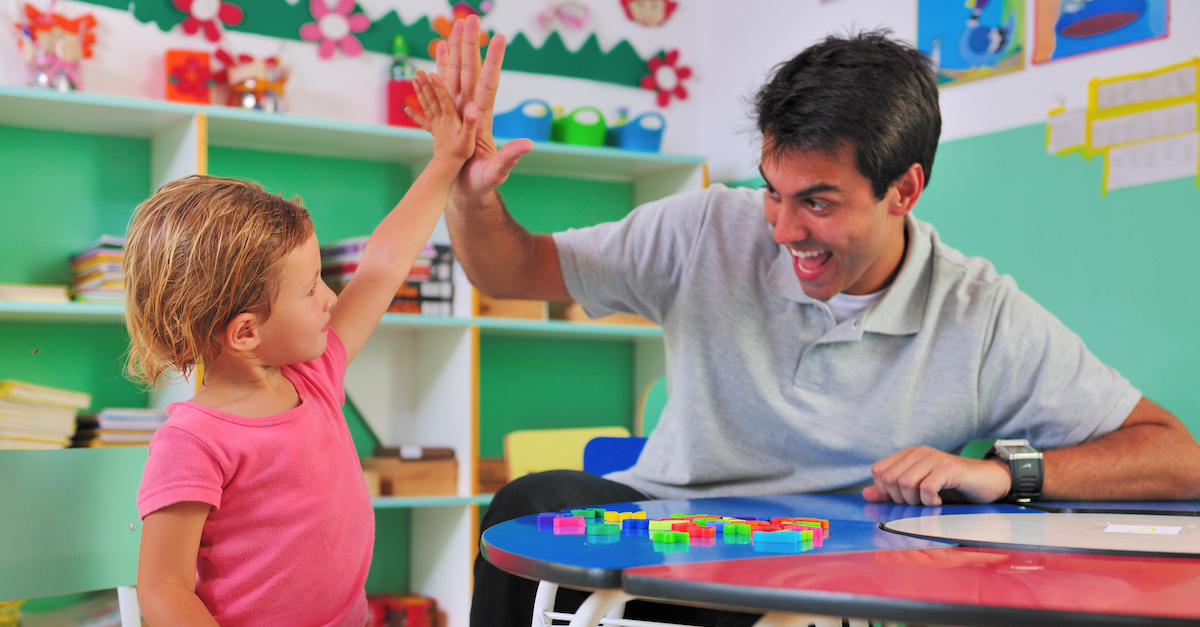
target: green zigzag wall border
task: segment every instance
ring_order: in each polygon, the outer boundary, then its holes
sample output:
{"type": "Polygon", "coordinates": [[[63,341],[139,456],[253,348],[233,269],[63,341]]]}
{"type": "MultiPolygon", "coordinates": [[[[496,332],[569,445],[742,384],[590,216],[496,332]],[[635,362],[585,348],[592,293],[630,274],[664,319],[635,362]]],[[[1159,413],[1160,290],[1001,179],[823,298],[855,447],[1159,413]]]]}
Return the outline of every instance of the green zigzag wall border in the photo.
{"type": "MultiPolygon", "coordinates": [[[[648,73],[646,59],[641,58],[629,42],[623,40],[607,53],[603,52],[595,35],[591,35],[577,52],[569,52],[558,32],[552,32],[541,48],[535,48],[523,33],[518,33],[511,41],[506,52],[505,69],[526,72],[586,79],[638,88],[641,78],[648,73]]],[[[314,21],[305,0],[292,5],[283,0],[233,0],[244,12],[244,21],[228,30],[300,41],[299,31],[302,24],[314,21]]],[[[428,59],[427,49],[429,42],[440,37],[431,27],[428,17],[423,17],[406,26],[395,11],[390,11],[357,36],[366,50],[390,55],[393,38],[397,35],[405,36],[414,57],[428,59]]],[[[142,23],[154,22],[163,32],[169,31],[184,20],[186,14],[177,10],[169,0],[81,0],[88,3],[131,12],[142,23]]],[[[212,45],[197,34],[197,44],[205,47],[212,45]]]]}

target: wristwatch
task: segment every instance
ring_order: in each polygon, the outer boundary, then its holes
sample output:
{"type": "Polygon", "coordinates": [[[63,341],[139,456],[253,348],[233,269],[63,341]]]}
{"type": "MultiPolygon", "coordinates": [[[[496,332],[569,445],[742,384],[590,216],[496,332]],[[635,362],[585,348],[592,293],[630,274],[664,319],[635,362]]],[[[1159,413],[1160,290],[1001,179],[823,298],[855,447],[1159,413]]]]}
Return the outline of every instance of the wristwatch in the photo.
{"type": "Polygon", "coordinates": [[[1011,485],[1008,499],[1017,502],[1028,502],[1041,496],[1043,481],[1043,455],[1024,439],[1001,439],[995,441],[987,458],[996,457],[1008,463],[1011,475],[1011,485]]]}

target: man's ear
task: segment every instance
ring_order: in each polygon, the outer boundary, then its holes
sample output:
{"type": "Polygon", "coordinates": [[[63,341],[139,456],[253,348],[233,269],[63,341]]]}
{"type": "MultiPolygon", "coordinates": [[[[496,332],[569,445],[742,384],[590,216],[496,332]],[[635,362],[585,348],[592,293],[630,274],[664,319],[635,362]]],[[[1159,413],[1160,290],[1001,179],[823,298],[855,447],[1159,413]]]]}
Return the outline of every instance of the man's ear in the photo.
{"type": "Polygon", "coordinates": [[[913,163],[907,171],[900,176],[892,186],[895,191],[889,209],[889,213],[894,216],[902,216],[908,214],[915,206],[925,186],[925,174],[920,163],[913,163]]]}
{"type": "Polygon", "coordinates": [[[260,322],[258,315],[250,312],[243,312],[232,319],[227,325],[224,332],[225,347],[232,352],[241,356],[251,354],[258,349],[261,341],[258,331],[260,322]]]}

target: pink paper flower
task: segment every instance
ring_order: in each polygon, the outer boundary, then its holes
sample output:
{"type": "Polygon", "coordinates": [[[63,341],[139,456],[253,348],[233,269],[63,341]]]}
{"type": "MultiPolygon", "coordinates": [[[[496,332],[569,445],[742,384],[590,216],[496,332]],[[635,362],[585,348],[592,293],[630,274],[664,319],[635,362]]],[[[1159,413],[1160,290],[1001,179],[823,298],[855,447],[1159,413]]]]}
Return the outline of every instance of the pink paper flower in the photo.
{"type": "Polygon", "coordinates": [[[173,5],[179,10],[189,14],[182,24],[183,31],[189,35],[193,35],[202,28],[206,39],[212,42],[219,42],[221,35],[219,24],[234,26],[240,24],[243,18],[243,12],[241,8],[231,3],[220,0],[173,0],[173,5]]]}
{"type": "Polygon", "coordinates": [[[323,59],[328,59],[333,55],[335,48],[340,47],[343,53],[349,56],[359,56],[363,51],[362,43],[352,34],[365,31],[372,22],[363,12],[351,14],[355,7],[355,0],[339,0],[335,9],[330,10],[324,0],[310,0],[310,11],[316,22],[304,24],[300,29],[300,35],[303,40],[312,42],[319,41],[318,54],[323,59]]]}
{"type": "Polygon", "coordinates": [[[666,107],[669,103],[672,96],[682,100],[687,98],[688,93],[682,82],[691,76],[692,72],[690,67],[677,65],[679,50],[672,50],[663,57],[655,56],[648,61],[647,66],[650,73],[641,79],[641,88],[657,91],[657,104],[661,107],[666,107]]]}

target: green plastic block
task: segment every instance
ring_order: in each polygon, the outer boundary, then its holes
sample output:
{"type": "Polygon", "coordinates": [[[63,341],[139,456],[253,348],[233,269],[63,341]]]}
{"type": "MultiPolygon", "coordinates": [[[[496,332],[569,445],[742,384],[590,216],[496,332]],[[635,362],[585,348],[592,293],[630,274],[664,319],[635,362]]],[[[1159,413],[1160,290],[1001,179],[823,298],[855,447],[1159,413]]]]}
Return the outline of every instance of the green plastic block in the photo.
{"type": "Polygon", "coordinates": [[[614,535],[620,533],[620,526],[615,524],[603,523],[591,524],[586,526],[586,533],[589,535],[614,535]]]}
{"type": "Polygon", "coordinates": [[[581,517],[585,516],[586,512],[586,510],[582,509],[572,509],[571,512],[571,516],[577,516],[581,517]]]}

